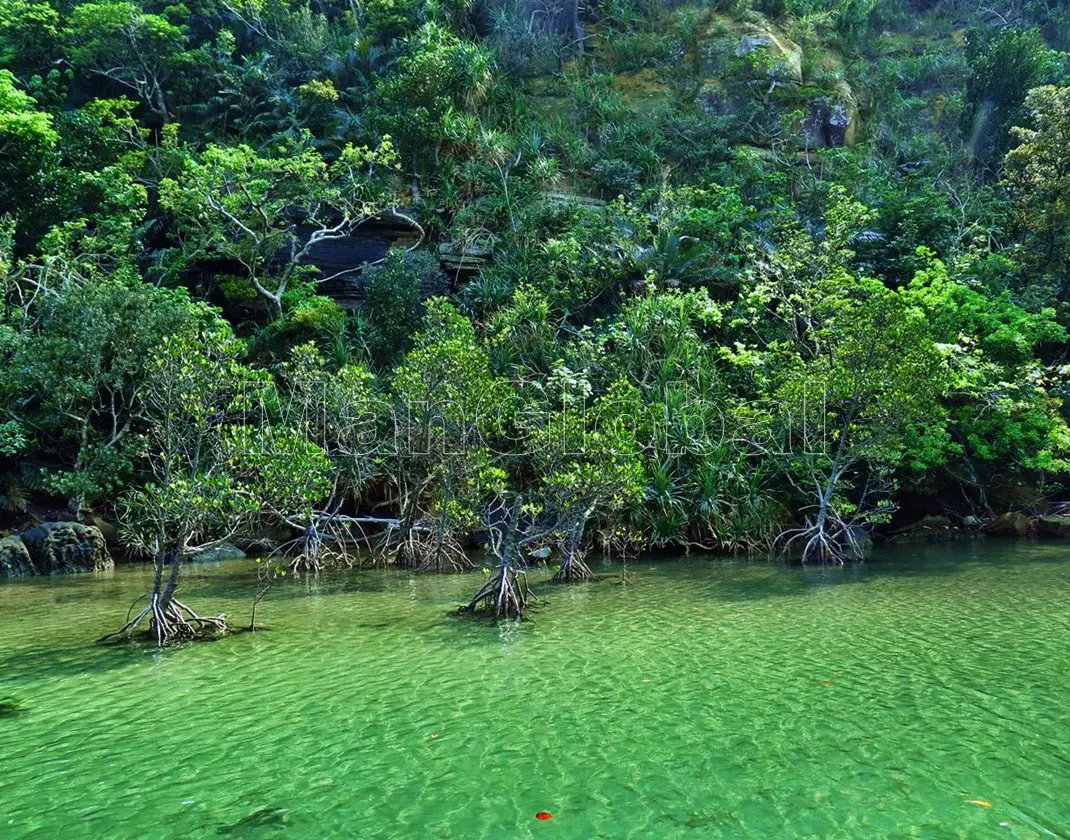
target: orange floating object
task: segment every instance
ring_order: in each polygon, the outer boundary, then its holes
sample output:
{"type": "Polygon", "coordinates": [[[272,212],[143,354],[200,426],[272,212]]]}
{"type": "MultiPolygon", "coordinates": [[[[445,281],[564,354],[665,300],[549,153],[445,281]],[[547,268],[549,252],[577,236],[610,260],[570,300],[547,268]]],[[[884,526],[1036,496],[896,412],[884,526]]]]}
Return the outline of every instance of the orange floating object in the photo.
{"type": "Polygon", "coordinates": [[[993,803],[987,800],[981,799],[970,799],[965,802],[976,805],[983,807],[989,808],[993,807],[993,803]]]}
{"type": "Polygon", "coordinates": [[[552,815],[550,812],[540,811],[535,814],[535,819],[542,821],[546,821],[552,819],[552,815]]]}
{"type": "Polygon", "coordinates": [[[430,739],[436,739],[440,737],[440,733],[436,732],[434,732],[429,734],[430,739]]]}
{"type": "Polygon", "coordinates": [[[821,685],[826,687],[831,685],[831,681],[826,679],[821,681],[821,685]]]}

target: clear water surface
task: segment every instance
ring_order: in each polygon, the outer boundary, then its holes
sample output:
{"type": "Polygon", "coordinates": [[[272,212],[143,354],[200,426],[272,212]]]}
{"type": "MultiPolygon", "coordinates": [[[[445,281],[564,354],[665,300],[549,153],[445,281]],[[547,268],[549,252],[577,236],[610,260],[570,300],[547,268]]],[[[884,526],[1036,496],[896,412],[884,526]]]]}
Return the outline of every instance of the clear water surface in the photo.
{"type": "MultiPolygon", "coordinates": [[[[531,622],[494,626],[448,615],[479,583],[478,576],[416,577],[400,572],[350,571],[291,580],[271,591],[260,615],[271,630],[165,651],[94,646],[92,640],[117,626],[130,603],[150,582],[146,568],[122,567],[113,574],[6,582],[0,585],[0,697],[17,699],[24,711],[0,716],[0,837],[51,840],[150,838],[656,838],[1070,838],[1070,546],[992,541],[895,549],[860,567],[799,569],[751,560],[662,560],[632,564],[633,584],[620,586],[612,572],[596,583],[564,589],[540,584],[541,605],[531,622]]],[[[250,561],[191,567],[183,592],[190,605],[246,621],[254,575],[250,561]]]]}

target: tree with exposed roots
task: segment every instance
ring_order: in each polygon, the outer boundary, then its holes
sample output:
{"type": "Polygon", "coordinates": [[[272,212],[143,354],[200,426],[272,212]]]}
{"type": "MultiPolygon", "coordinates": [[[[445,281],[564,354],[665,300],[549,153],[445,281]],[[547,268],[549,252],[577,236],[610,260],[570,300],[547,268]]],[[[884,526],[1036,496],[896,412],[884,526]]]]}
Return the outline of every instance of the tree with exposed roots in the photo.
{"type": "Polygon", "coordinates": [[[155,573],[147,604],[106,640],[135,638],[147,621],[148,633],[157,646],[218,636],[227,631],[226,615],[201,615],[177,597],[183,561],[191,553],[234,536],[265,515],[280,515],[307,508],[329,491],[327,458],[321,449],[288,428],[259,424],[267,378],[240,363],[241,345],[220,321],[193,338],[177,336],[163,342],[156,352],[144,398],[147,429],[143,445],[152,479],[121,502],[121,536],[129,546],[152,556],[155,573]]]}
{"type": "Polygon", "coordinates": [[[279,367],[280,412],[284,422],[323,450],[330,462],[330,491],[324,504],[297,515],[285,517],[285,524],[297,530],[299,535],[278,548],[276,553],[287,554],[291,570],[317,570],[330,558],[344,558],[352,547],[370,545],[370,531],[392,530],[398,526],[395,518],[343,515],[346,505],[359,505],[369,485],[382,474],[378,458],[382,427],[388,415],[378,391],[376,376],[361,364],[348,364],[335,371],[328,370],[322,353],[313,343],[294,347],[288,360],[279,367]]]}
{"type": "Polygon", "coordinates": [[[837,562],[861,557],[860,539],[869,523],[886,521],[893,508],[888,496],[894,485],[894,471],[906,462],[912,446],[932,435],[940,437],[946,415],[941,399],[948,379],[948,366],[936,345],[923,313],[903,294],[887,289],[880,281],[844,275],[819,284],[813,291],[819,301],[809,310],[812,317],[803,354],[793,350],[780,358],[776,396],[783,430],[787,479],[808,500],[803,525],[784,532],[778,540],[786,552],[798,549],[802,561],[837,562]]]}
{"type": "Polygon", "coordinates": [[[639,434],[648,425],[646,407],[637,388],[619,379],[588,408],[578,405],[567,405],[549,416],[548,422],[533,431],[534,460],[540,479],[535,492],[547,511],[557,521],[554,533],[562,558],[553,581],[567,583],[589,580],[595,576],[584,560],[588,525],[594,516],[608,521],[642,502],[644,488],[639,434]]]}
{"type": "Polygon", "coordinates": [[[423,326],[390,383],[393,441],[383,460],[395,486],[399,523],[384,548],[396,564],[406,568],[432,570],[469,566],[462,552],[456,551],[459,537],[479,524],[482,504],[504,491],[505,476],[491,445],[503,435],[513,410],[513,392],[507,380],[492,373],[488,354],[477,338],[473,324],[445,299],[429,299],[423,326]]]}
{"type": "Polygon", "coordinates": [[[532,544],[546,539],[554,531],[554,526],[544,523],[538,509],[525,507],[522,495],[517,495],[507,508],[502,497],[487,513],[487,548],[497,559],[497,564],[490,576],[462,611],[472,614],[483,613],[498,618],[522,619],[533,596],[527,582],[524,558],[525,549],[532,544]]]}
{"type": "Polygon", "coordinates": [[[798,553],[803,562],[841,562],[860,553],[860,540],[868,526],[890,517],[897,470],[907,464],[922,446],[940,447],[946,415],[942,400],[949,382],[949,367],[922,309],[904,292],[890,289],[877,279],[856,276],[850,267],[856,262],[852,244],[872,220],[872,211],[850,198],[844,188],[834,188],[824,215],[823,234],[815,237],[792,216],[781,216],[774,233],[778,246],[754,262],[744,299],[753,319],[753,327],[726,357],[754,381],[763,397],[760,412],[769,414],[767,439],[761,449],[786,482],[803,522],[780,532],[774,542],[786,552],[798,553]]]}

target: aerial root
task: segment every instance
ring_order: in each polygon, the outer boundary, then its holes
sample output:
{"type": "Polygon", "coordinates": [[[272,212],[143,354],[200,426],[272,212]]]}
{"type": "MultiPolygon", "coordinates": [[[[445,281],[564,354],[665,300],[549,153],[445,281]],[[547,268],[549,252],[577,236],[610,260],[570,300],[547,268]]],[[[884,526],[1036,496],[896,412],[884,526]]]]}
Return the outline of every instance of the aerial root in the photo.
{"type": "Polygon", "coordinates": [[[785,553],[789,552],[792,545],[801,542],[802,546],[801,559],[803,563],[814,561],[819,562],[829,562],[843,565],[846,558],[844,548],[839,538],[846,530],[841,528],[837,533],[830,533],[828,529],[808,520],[806,526],[789,531],[784,535],[783,548],[785,553]]]}
{"type": "Polygon", "coordinates": [[[572,583],[593,580],[596,576],[584,560],[584,552],[579,550],[572,550],[567,552],[564,560],[552,579],[556,583],[572,583]]]}
{"type": "Polygon", "coordinates": [[[522,618],[530,598],[534,597],[528,588],[526,576],[523,571],[516,571],[503,563],[484,584],[463,610],[474,613],[481,609],[494,615],[499,618],[522,618]]]}
{"type": "Polygon", "coordinates": [[[473,566],[463,547],[453,534],[437,530],[413,529],[408,536],[394,550],[393,563],[402,568],[423,572],[469,571],[473,566]]]}
{"type": "Polygon", "coordinates": [[[225,615],[211,616],[202,616],[187,605],[172,597],[168,603],[164,604],[159,594],[153,594],[150,603],[120,629],[101,638],[100,643],[111,639],[128,640],[133,639],[141,624],[148,619],[148,633],[159,647],[180,642],[214,638],[225,633],[228,629],[225,615]]]}

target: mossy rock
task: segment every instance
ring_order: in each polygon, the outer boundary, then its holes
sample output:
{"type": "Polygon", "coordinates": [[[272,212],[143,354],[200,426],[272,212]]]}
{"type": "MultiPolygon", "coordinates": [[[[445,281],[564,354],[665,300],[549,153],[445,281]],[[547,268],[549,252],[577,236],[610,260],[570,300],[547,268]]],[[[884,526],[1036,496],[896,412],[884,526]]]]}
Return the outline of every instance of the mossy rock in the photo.
{"type": "Polygon", "coordinates": [[[1038,528],[1038,536],[1045,538],[1065,538],[1070,537],[1070,516],[1049,515],[1041,517],[1037,522],[1038,528]]]}
{"type": "Polygon", "coordinates": [[[894,544],[905,544],[921,542],[939,541],[953,538],[957,536],[952,529],[950,520],[946,517],[941,515],[927,515],[909,525],[900,528],[888,534],[887,541],[894,544]]]}
{"type": "Polygon", "coordinates": [[[13,577],[32,576],[37,574],[26,545],[19,536],[10,536],[0,540],[0,577],[13,577]]]}
{"type": "Polygon", "coordinates": [[[807,149],[833,147],[852,147],[856,142],[859,126],[859,112],[856,99],[850,86],[844,82],[839,82],[831,92],[819,96],[811,102],[809,115],[802,123],[802,143],[807,149]]]}
{"type": "Polygon", "coordinates": [[[1009,537],[1024,537],[1028,535],[1030,528],[1030,520],[1025,514],[1018,512],[1008,512],[997,517],[985,526],[986,533],[992,536],[1009,537]]]}
{"type": "Polygon", "coordinates": [[[735,46],[734,55],[738,58],[763,50],[768,57],[767,72],[770,78],[788,82],[801,83],[803,79],[803,52],[800,46],[783,36],[768,31],[744,35],[735,46]]]}
{"type": "Polygon", "coordinates": [[[660,78],[653,68],[645,68],[637,71],[617,74],[614,79],[614,87],[621,95],[627,105],[636,113],[647,114],[670,102],[672,95],[671,89],[660,78]]]}
{"type": "Polygon", "coordinates": [[[93,525],[98,528],[105,539],[106,543],[113,546],[119,543],[118,526],[114,523],[95,515],[92,517],[93,525]]]}
{"type": "Polygon", "coordinates": [[[735,113],[738,109],[738,104],[722,80],[714,78],[704,80],[695,97],[695,107],[703,113],[716,116],[722,116],[735,113]]]}
{"type": "Polygon", "coordinates": [[[20,535],[28,550],[34,566],[40,574],[51,574],[92,571],[110,571],[115,565],[107,549],[105,538],[97,527],[74,522],[47,522],[32,528],[20,535]]]}
{"type": "Polygon", "coordinates": [[[212,547],[187,555],[186,560],[193,562],[218,562],[222,561],[243,559],[247,556],[245,552],[230,543],[221,543],[212,547]]]}

